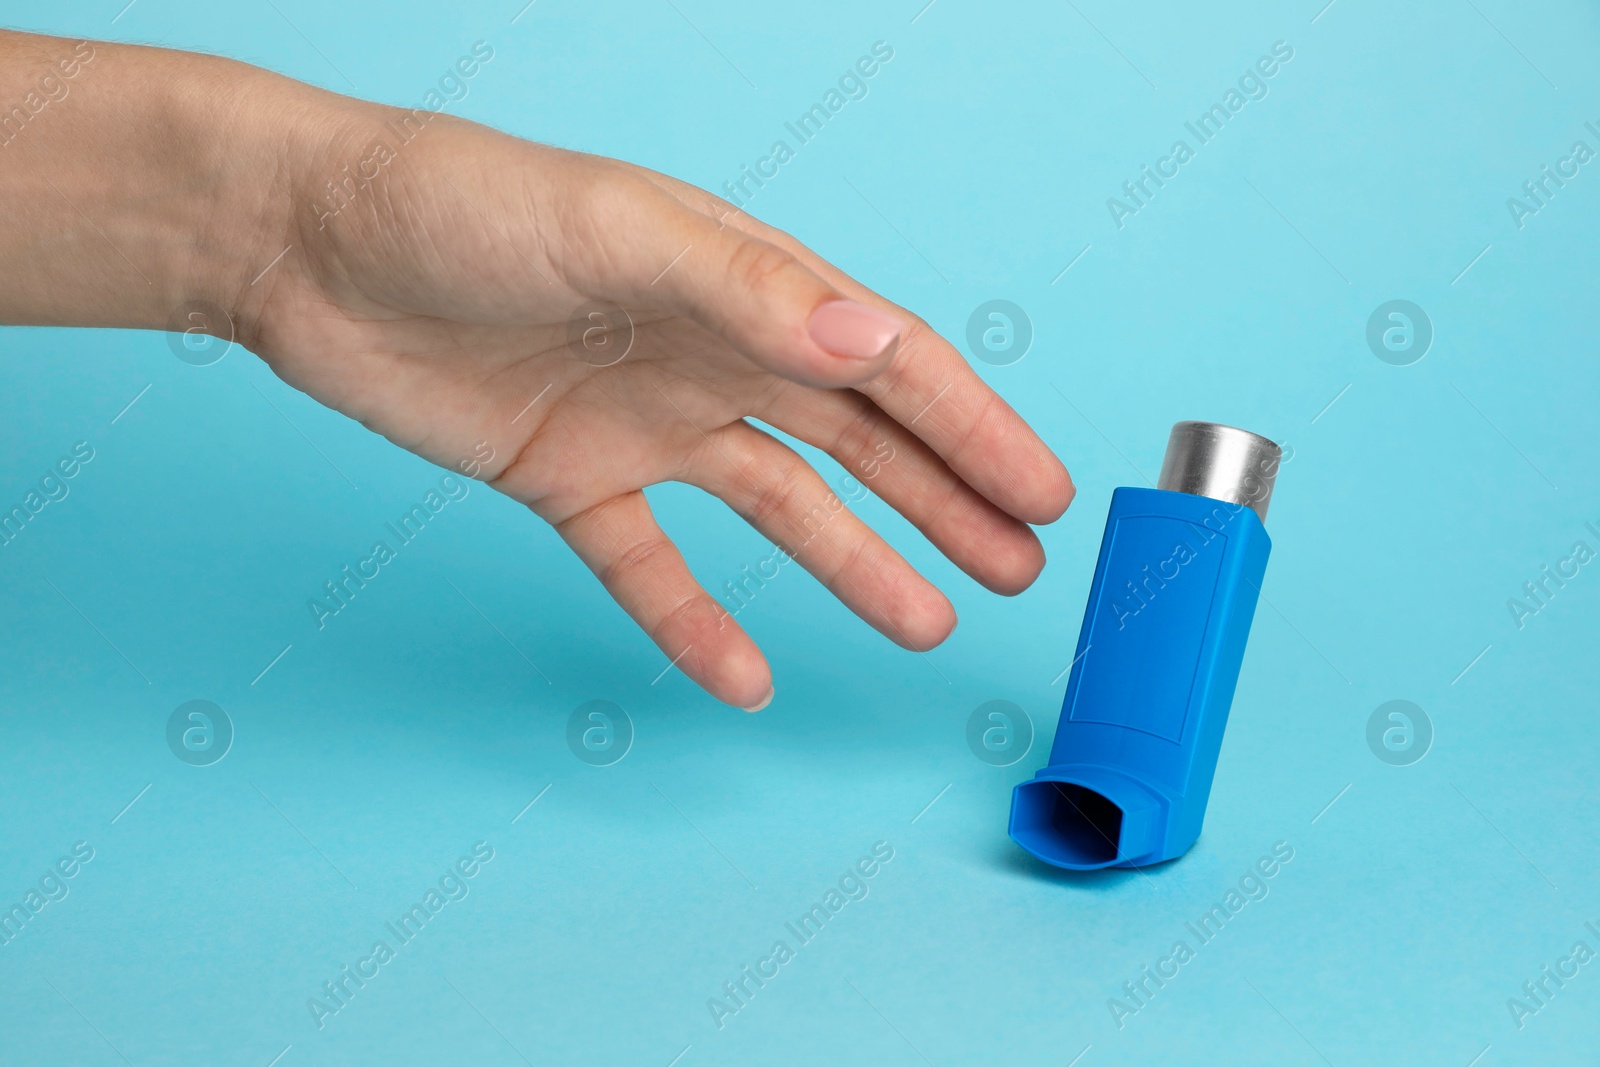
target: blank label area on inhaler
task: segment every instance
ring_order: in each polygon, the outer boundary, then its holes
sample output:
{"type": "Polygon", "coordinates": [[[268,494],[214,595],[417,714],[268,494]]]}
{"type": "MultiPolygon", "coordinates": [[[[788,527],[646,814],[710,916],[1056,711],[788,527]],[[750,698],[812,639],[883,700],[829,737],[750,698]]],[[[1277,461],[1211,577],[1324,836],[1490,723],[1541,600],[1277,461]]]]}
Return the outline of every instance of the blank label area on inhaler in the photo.
{"type": "Polygon", "coordinates": [[[1071,721],[1121,725],[1180,745],[1207,629],[1192,624],[1209,616],[1225,548],[1225,534],[1168,516],[1127,516],[1118,520],[1113,530],[1098,603],[1094,609],[1085,660],[1099,660],[1096,671],[1085,671],[1068,716],[1071,721]]]}
{"type": "Polygon", "coordinates": [[[1075,722],[1126,726],[1180,745],[1206,630],[1193,624],[1209,615],[1225,545],[1209,543],[1225,535],[1166,515],[1140,515],[1119,519],[1113,532],[1098,604],[1094,609],[1086,657],[1103,656],[1123,665],[1123,671],[1087,670],[1066,717],[1075,722]]]}

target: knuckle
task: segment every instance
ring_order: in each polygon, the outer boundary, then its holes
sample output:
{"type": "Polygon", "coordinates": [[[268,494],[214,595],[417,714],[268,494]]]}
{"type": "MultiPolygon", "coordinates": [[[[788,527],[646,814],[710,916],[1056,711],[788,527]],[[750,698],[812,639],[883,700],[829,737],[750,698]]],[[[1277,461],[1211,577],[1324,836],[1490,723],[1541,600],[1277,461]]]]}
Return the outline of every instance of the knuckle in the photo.
{"type": "Polygon", "coordinates": [[[650,637],[661,645],[672,634],[682,629],[696,630],[705,622],[717,620],[710,618],[714,603],[708,595],[699,590],[686,594],[671,607],[662,613],[649,630],[650,637]]]}
{"type": "Polygon", "coordinates": [[[838,565],[833,571],[827,583],[831,591],[837,589],[841,584],[849,586],[851,591],[855,590],[854,583],[850,581],[850,576],[856,569],[872,542],[869,537],[859,536],[846,550],[838,565]]]}
{"type": "Polygon", "coordinates": [[[876,401],[887,398],[902,390],[912,364],[926,344],[926,338],[935,333],[925,320],[897,308],[897,312],[904,318],[906,325],[901,335],[900,342],[888,366],[867,384],[858,388],[876,401]]]}
{"type": "Polygon", "coordinates": [[[767,523],[783,513],[787,509],[804,480],[801,462],[796,461],[783,464],[761,485],[756,489],[750,503],[750,521],[755,525],[760,526],[767,523]]]}
{"type": "Polygon", "coordinates": [[[881,411],[864,403],[840,432],[830,453],[847,467],[852,467],[856,460],[866,455],[872,441],[876,437],[883,422],[881,411]]]}
{"type": "Polygon", "coordinates": [[[981,440],[991,421],[998,413],[997,403],[1000,403],[998,395],[990,393],[981,400],[979,407],[954,445],[950,455],[954,461],[960,462],[975,444],[981,440]]]}
{"type": "Polygon", "coordinates": [[[627,212],[640,196],[655,188],[645,180],[624,168],[608,166],[600,166],[592,169],[576,190],[585,217],[600,219],[614,219],[627,212]]]}
{"type": "Polygon", "coordinates": [[[897,307],[896,311],[904,318],[907,324],[901,339],[901,347],[913,349],[920,347],[924,338],[934,332],[925,319],[897,307]]]}
{"type": "Polygon", "coordinates": [[[642,570],[648,570],[663,553],[670,551],[672,543],[663,535],[650,535],[635,541],[605,565],[599,576],[603,585],[608,588],[627,579],[642,570]]]}
{"type": "Polygon", "coordinates": [[[730,281],[739,288],[760,293],[771,288],[798,262],[790,254],[766,242],[752,239],[738,241],[728,257],[727,268],[730,281]]]}
{"type": "MultiPolygon", "coordinates": [[[[960,508],[967,511],[971,502],[959,486],[952,484],[940,491],[929,507],[927,514],[923,521],[928,528],[934,528],[943,523],[954,510],[960,508]]],[[[964,517],[956,515],[956,522],[964,517]]]]}
{"type": "Polygon", "coordinates": [[[675,200],[644,178],[624,168],[600,164],[586,164],[558,204],[559,225],[555,231],[561,245],[562,263],[569,263],[587,285],[604,282],[607,272],[617,272],[637,258],[633,220],[648,220],[663,199],[675,205],[675,200]]]}

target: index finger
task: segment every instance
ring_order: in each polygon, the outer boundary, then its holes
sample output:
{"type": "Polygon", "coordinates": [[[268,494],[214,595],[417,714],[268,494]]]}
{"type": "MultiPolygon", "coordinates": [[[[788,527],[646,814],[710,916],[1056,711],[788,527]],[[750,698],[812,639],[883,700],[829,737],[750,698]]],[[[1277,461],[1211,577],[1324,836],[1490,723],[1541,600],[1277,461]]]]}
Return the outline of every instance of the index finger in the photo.
{"type": "Polygon", "coordinates": [[[1029,425],[975,373],[959,352],[919,317],[884,298],[843,272],[786,232],[760,222],[721,198],[681,181],[641,168],[653,181],[690,206],[786,251],[846,297],[895,315],[909,324],[887,369],[856,388],[931,447],[963,480],[1007,513],[1030,524],[1046,524],[1058,519],[1073,499],[1075,488],[1067,469],[1029,425]]]}

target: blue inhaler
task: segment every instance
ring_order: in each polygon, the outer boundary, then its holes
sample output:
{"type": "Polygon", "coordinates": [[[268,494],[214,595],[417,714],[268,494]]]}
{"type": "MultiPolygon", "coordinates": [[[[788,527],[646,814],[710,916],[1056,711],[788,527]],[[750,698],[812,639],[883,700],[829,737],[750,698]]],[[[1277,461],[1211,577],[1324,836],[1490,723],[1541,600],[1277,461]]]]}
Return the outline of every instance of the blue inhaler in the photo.
{"type": "Polygon", "coordinates": [[[1172,429],[1157,489],[1118,487],[1112,501],[1049,764],[1014,790],[1009,833],[1023,848],[1048,863],[1070,869],[1144,866],[1181,856],[1199,836],[1226,722],[1271,544],[1263,525],[1281,456],[1278,445],[1253,433],[1212,423],[1179,421],[1172,429]]]}

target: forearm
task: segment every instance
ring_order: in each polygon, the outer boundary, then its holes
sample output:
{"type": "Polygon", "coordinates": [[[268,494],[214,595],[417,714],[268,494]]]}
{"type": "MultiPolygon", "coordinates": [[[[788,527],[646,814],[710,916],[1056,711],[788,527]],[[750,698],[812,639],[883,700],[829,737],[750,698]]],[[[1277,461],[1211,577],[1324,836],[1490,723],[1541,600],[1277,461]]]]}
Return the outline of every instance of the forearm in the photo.
{"type": "Polygon", "coordinates": [[[173,51],[0,32],[0,201],[7,219],[0,231],[0,323],[165,329],[186,303],[207,300],[234,314],[249,314],[254,278],[288,241],[296,112],[314,91],[264,71],[220,58],[173,51]]]}

